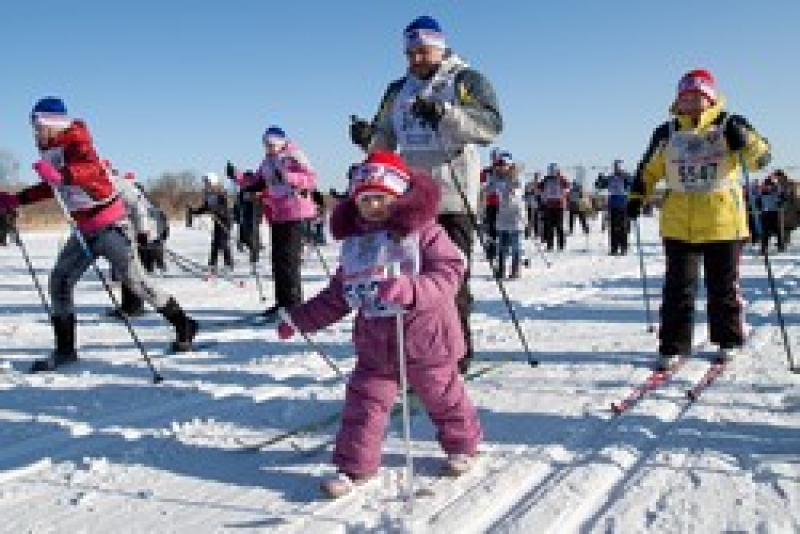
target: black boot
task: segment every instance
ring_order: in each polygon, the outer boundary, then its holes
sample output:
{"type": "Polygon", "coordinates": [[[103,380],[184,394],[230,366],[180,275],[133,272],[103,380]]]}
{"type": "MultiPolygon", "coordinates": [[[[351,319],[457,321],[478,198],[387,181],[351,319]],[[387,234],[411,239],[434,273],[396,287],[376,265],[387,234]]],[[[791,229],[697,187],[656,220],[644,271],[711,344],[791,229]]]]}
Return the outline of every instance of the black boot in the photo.
{"type": "Polygon", "coordinates": [[[124,317],[138,317],[144,315],[146,312],[144,305],[144,301],[137,295],[130,290],[124,283],[121,290],[121,300],[119,308],[108,311],[106,315],[107,317],[120,320],[124,317]]]}
{"type": "Polygon", "coordinates": [[[470,350],[463,358],[458,361],[458,368],[459,372],[462,376],[467,374],[471,363],[473,358],[473,354],[470,350]]]}
{"type": "Polygon", "coordinates": [[[519,258],[512,258],[511,272],[508,279],[519,279],[521,275],[520,270],[520,262],[519,258]]]}
{"type": "Polygon", "coordinates": [[[174,352],[184,352],[192,350],[192,343],[199,329],[198,323],[187,315],[174,298],[170,298],[165,306],[158,311],[167,321],[175,327],[176,335],[176,340],[171,347],[174,352]]]}
{"type": "Polygon", "coordinates": [[[52,371],[62,365],[76,362],[78,358],[75,346],[75,340],[76,320],[75,315],[70,315],[66,316],[55,316],[51,317],[54,332],[56,348],[49,358],[34,361],[30,369],[32,373],[52,371]]]}

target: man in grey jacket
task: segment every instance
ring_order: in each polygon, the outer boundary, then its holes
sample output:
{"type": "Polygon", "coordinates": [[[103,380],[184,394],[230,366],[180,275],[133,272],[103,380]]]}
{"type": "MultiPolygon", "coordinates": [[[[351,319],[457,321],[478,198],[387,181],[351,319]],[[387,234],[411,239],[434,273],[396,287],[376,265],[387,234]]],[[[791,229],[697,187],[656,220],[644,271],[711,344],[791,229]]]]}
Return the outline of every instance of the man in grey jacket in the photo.
{"type": "MultiPolygon", "coordinates": [[[[423,16],[414,20],[404,31],[405,54],[408,60],[408,71],[405,76],[389,84],[373,122],[354,120],[349,131],[354,143],[369,152],[377,150],[393,150],[401,153],[410,167],[427,170],[438,183],[443,194],[438,221],[470,261],[475,229],[474,213],[477,201],[481,167],[476,145],[489,145],[502,129],[502,121],[496,96],[490,82],[448,49],[440,25],[431,17],[423,16]]],[[[472,358],[472,347],[469,323],[472,300],[468,284],[468,272],[456,298],[467,344],[467,353],[460,363],[461,370],[465,373],[472,358]]]]}

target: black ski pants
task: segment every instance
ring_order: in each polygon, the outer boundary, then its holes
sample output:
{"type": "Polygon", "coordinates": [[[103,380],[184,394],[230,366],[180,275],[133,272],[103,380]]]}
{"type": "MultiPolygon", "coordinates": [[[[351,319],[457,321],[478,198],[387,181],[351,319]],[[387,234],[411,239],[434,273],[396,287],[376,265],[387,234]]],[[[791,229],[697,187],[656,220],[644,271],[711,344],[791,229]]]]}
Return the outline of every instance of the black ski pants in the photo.
{"type": "Polygon", "coordinates": [[[674,239],[664,239],[666,269],[662,296],[660,340],[659,353],[663,355],[690,354],[692,343],[693,321],[697,288],[699,263],[702,258],[707,298],[707,310],[710,341],[724,348],[738,347],[744,343],[743,306],[740,288],[739,266],[741,255],[741,243],[737,241],[724,241],[694,244],[674,239]]]}
{"type": "Polygon", "coordinates": [[[233,259],[231,249],[230,228],[215,223],[212,236],[209,264],[210,267],[216,267],[219,254],[222,253],[225,266],[229,268],[233,268],[233,259]]]}
{"type": "Polygon", "coordinates": [[[276,306],[290,308],[302,302],[301,266],[303,243],[303,221],[290,221],[286,222],[274,222],[271,226],[271,260],[275,299],[276,306]]]}
{"type": "Polygon", "coordinates": [[[777,239],[777,247],[779,251],[785,250],[785,243],[781,212],[777,210],[761,212],[761,249],[762,253],[766,252],[769,246],[770,240],[774,235],[777,239]]]}
{"type": "Polygon", "coordinates": [[[569,233],[573,235],[574,229],[574,225],[576,218],[581,225],[584,234],[589,234],[589,228],[586,216],[586,212],[582,210],[577,206],[573,207],[571,205],[569,212],[569,233]]]}
{"type": "Polygon", "coordinates": [[[610,250],[611,254],[622,253],[626,253],[629,246],[629,235],[630,225],[625,208],[610,208],[609,211],[610,224],[609,237],[610,250]]]}
{"type": "Polygon", "coordinates": [[[486,230],[487,239],[486,240],[486,251],[487,259],[492,263],[497,255],[498,247],[498,233],[496,227],[497,216],[499,208],[499,205],[486,205],[484,213],[484,223],[486,230]]]}
{"type": "Polygon", "coordinates": [[[543,215],[544,229],[544,239],[548,250],[553,250],[554,236],[557,237],[558,249],[563,250],[565,246],[564,213],[564,208],[559,206],[545,206],[543,215]]]}

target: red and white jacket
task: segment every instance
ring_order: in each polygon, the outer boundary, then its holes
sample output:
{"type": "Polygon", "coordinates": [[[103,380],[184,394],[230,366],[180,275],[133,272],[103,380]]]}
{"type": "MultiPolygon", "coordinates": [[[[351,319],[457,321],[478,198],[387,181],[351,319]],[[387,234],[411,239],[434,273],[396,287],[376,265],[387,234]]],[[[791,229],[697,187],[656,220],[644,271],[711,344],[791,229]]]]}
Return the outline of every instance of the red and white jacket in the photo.
{"type": "MultiPolygon", "coordinates": [[[[58,134],[50,145],[41,150],[42,158],[51,162],[59,171],[63,178],[63,183],[55,188],[59,193],[81,233],[95,233],[126,218],[126,209],[124,203],[117,193],[107,170],[96,153],[89,131],[84,122],[80,120],[74,120],[68,128],[58,134]]],[[[24,189],[16,194],[22,206],[54,197],[54,188],[47,183],[43,182],[24,189]]]]}
{"type": "Polygon", "coordinates": [[[543,178],[539,185],[539,190],[541,194],[542,202],[544,206],[564,209],[567,205],[570,188],[568,180],[562,175],[548,175],[543,178]]]}

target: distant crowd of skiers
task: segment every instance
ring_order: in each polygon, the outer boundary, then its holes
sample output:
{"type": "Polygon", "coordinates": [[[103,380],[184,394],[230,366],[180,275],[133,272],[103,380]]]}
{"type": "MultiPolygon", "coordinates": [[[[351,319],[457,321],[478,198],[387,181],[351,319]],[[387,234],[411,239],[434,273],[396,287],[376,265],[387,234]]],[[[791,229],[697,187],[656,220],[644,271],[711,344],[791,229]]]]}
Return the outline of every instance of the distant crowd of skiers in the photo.
{"type": "Polygon", "coordinates": [[[490,152],[491,164],[482,171],[480,202],[483,226],[486,234],[487,256],[496,266],[497,276],[504,276],[507,259],[511,258],[511,270],[509,278],[519,278],[521,239],[534,237],[540,239],[548,251],[564,250],[566,242],[565,220],[568,216],[568,234],[574,234],[576,220],[585,236],[590,232],[588,218],[599,209],[603,210],[603,231],[609,225],[609,255],[624,255],[628,253],[628,236],[630,228],[626,210],[627,196],[633,177],[623,169],[621,160],[615,160],[611,174],[600,174],[594,184],[596,192],[603,192],[604,205],[596,201],[580,181],[569,181],[556,163],[550,163],[545,174],[536,171],[523,187],[518,168],[509,152],[497,149],[490,152]]]}
{"type": "MultiPolygon", "coordinates": [[[[563,250],[566,245],[566,237],[574,233],[576,220],[585,236],[590,232],[589,218],[600,212],[601,218],[601,231],[608,231],[610,256],[623,256],[629,254],[631,223],[627,210],[628,196],[634,177],[624,169],[622,160],[614,160],[611,172],[599,174],[594,183],[594,194],[589,193],[583,183],[567,178],[557,164],[551,163],[543,177],[542,172],[534,172],[531,179],[524,183],[510,152],[495,148],[490,153],[490,164],[481,172],[480,211],[482,226],[486,236],[487,258],[494,264],[497,275],[503,277],[510,259],[510,279],[519,278],[522,253],[522,239],[539,238],[548,251],[563,250]]],[[[776,170],[760,182],[754,180],[749,189],[743,190],[747,208],[751,243],[760,246],[762,255],[774,239],[778,252],[784,251],[789,242],[791,230],[797,225],[796,208],[792,203],[794,196],[788,176],[781,170],[776,170]]],[[[651,211],[653,206],[649,203],[643,209],[651,211]]]]}

